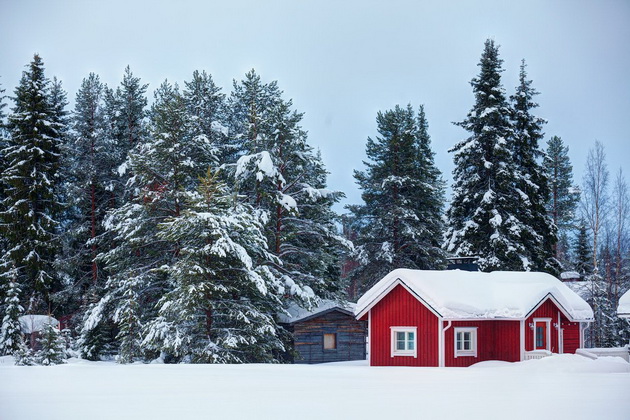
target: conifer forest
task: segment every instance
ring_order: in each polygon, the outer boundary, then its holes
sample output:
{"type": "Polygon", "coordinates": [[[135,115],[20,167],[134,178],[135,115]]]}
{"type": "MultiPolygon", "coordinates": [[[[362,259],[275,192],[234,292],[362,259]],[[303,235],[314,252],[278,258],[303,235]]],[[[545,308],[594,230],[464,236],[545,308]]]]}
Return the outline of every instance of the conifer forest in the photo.
{"type": "Polygon", "coordinates": [[[543,271],[561,278],[580,278],[570,286],[589,302],[596,316],[586,339],[591,347],[621,346],[630,339],[630,324],[615,315],[619,297],[630,288],[630,201],[625,173],[607,166],[605,140],[592,142],[581,180],[575,176],[568,148],[561,137],[545,132],[545,119],[538,115],[536,82],[528,77],[528,64],[522,60],[518,80],[504,80],[500,47],[491,39],[482,46],[477,75],[470,81],[472,108],[456,122],[462,137],[449,151],[455,165],[450,186],[435,163],[430,134],[431,109],[421,104],[385,104],[375,117],[377,130],[366,139],[364,167],[352,169],[363,202],[337,210],[345,193],[328,187],[326,162],[302,125],[303,115],[285,95],[280,84],[251,69],[227,90],[217,85],[209,72],[191,69],[189,80],[165,81],[153,90],[128,66],[117,86],[107,86],[96,73],[86,74],[71,104],[61,80],[47,73],[44,58],[37,54],[25,65],[18,85],[0,87],[0,355],[13,355],[19,364],[57,364],[70,354],[91,360],[116,359],[120,364],[161,358],[172,363],[283,363],[292,352],[290,336],[277,318],[291,305],[309,309],[323,300],[353,301],[394,268],[445,270],[450,257],[476,257],[480,271],[543,271]],[[18,318],[27,314],[50,315],[62,321],[62,331],[48,326],[41,333],[39,350],[35,351],[23,339],[18,318]]]}

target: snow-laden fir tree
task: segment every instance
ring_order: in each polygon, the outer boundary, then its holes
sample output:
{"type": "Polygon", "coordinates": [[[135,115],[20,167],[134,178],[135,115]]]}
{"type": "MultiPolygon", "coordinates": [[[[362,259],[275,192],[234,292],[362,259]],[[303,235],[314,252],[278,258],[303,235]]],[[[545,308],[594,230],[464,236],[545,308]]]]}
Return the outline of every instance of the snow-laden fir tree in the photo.
{"type": "Polygon", "coordinates": [[[441,217],[444,189],[440,171],[435,166],[424,108],[420,107],[417,117],[410,104],[405,108],[397,106],[392,110],[377,113],[378,135],[375,139],[368,137],[366,151],[368,159],[365,171],[355,171],[354,176],[362,192],[363,205],[351,206],[357,234],[355,254],[360,266],[351,275],[364,291],[391,270],[401,267],[416,269],[439,269],[445,264],[445,256],[440,247],[440,239],[443,233],[443,223],[441,217]]]}
{"type": "Polygon", "coordinates": [[[573,252],[573,263],[576,271],[583,277],[591,274],[593,269],[592,258],[591,239],[590,239],[585,220],[579,221],[577,237],[574,239],[573,252]]]}
{"type": "Polygon", "coordinates": [[[302,114],[292,110],[292,102],[284,100],[276,82],[264,84],[252,69],[240,83],[235,82],[229,101],[230,109],[229,128],[239,156],[235,166],[235,176],[240,192],[246,196],[249,203],[266,215],[265,234],[268,240],[270,252],[279,259],[279,263],[270,266],[286,283],[288,295],[306,303],[317,296],[333,298],[339,293],[337,269],[341,251],[348,243],[336,233],[331,206],[342,197],[342,193],[326,189],[326,173],[320,158],[307,143],[307,135],[300,125],[302,114]]]}
{"type": "Polygon", "coordinates": [[[63,119],[60,113],[60,94],[51,95],[50,81],[44,76],[44,66],[40,57],[36,54],[33,60],[27,67],[15,92],[14,105],[8,124],[10,136],[5,153],[5,167],[0,179],[5,189],[5,196],[0,214],[2,221],[0,228],[6,240],[7,259],[14,262],[19,272],[17,280],[22,285],[24,296],[29,299],[28,311],[47,310],[49,295],[57,286],[57,278],[53,264],[58,253],[57,226],[58,205],[56,196],[57,178],[59,163],[60,138],[64,128],[59,124],[63,119]]]}
{"type": "Polygon", "coordinates": [[[66,344],[62,335],[58,328],[54,326],[52,322],[44,322],[40,331],[38,341],[40,348],[35,355],[35,361],[39,364],[46,366],[65,363],[65,348],[66,344]]]}
{"type": "Polygon", "coordinates": [[[103,321],[103,316],[112,319],[119,329],[118,337],[120,344],[119,361],[125,363],[143,356],[142,342],[144,325],[156,316],[155,303],[174,286],[165,270],[159,268],[170,266],[180,251],[180,245],[158,237],[158,226],[169,218],[179,217],[185,208],[188,192],[196,187],[200,167],[207,167],[215,161],[216,149],[205,136],[192,136],[185,100],[177,87],[164,82],[155,93],[155,102],[151,108],[149,134],[147,141],[137,144],[130,152],[124,166],[132,175],[127,183],[129,201],[109,213],[105,221],[106,228],[113,237],[116,246],[100,254],[96,261],[102,261],[110,276],[106,284],[104,295],[88,314],[83,329],[83,334],[88,334],[91,328],[103,321]]]}
{"type": "Polygon", "coordinates": [[[558,230],[558,242],[555,248],[555,258],[566,265],[569,258],[568,254],[569,248],[569,234],[575,227],[575,212],[580,199],[579,188],[573,184],[573,170],[568,153],[569,149],[558,136],[552,136],[547,143],[547,147],[543,162],[543,166],[547,173],[550,193],[547,205],[547,210],[558,230]]]}
{"type": "Polygon", "coordinates": [[[3,290],[4,298],[2,315],[2,321],[0,328],[0,355],[16,355],[25,345],[20,324],[19,319],[24,313],[24,309],[20,303],[21,288],[17,281],[18,271],[12,262],[3,258],[1,265],[0,284],[3,290]]]}
{"type": "MultiPolygon", "coordinates": [[[[106,213],[116,201],[115,190],[118,180],[117,169],[121,162],[115,139],[108,128],[105,111],[105,87],[95,73],[91,73],[83,81],[76,97],[72,121],[72,134],[62,153],[63,171],[65,176],[64,191],[68,205],[65,230],[63,235],[64,251],[60,264],[67,284],[64,289],[68,312],[77,314],[77,322],[100,297],[106,276],[101,264],[96,263],[95,258],[104,242],[102,237],[103,231],[102,223],[106,213]]],[[[104,324],[92,329],[87,336],[82,336],[80,342],[84,357],[89,358],[107,343],[107,339],[102,335],[109,336],[109,325],[104,324]]]]}
{"type": "Polygon", "coordinates": [[[540,143],[544,137],[543,126],[547,121],[532,114],[533,110],[539,106],[534,100],[535,96],[539,94],[532,86],[532,81],[527,79],[526,65],[524,59],[521,63],[519,78],[519,84],[514,95],[510,97],[512,104],[512,118],[513,134],[509,142],[515,167],[519,174],[515,178],[515,189],[522,198],[523,205],[518,207],[516,213],[520,222],[529,228],[520,231],[520,239],[529,254],[530,268],[536,271],[543,271],[557,274],[561,266],[555,258],[554,251],[557,241],[557,228],[552,219],[548,216],[546,206],[550,198],[549,181],[547,174],[542,165],[542,158],[544,154],[540,147],[540,143]]]}
{"type": "Polygon", "coordinates": [[[268,252],[262,222],[252,207],[239,201],[209,168],[206,177],[202,179],[198,192],[190,191],[187,208],[180,216],[168,219],[160,225],[158,236],[166,242],[179,244],[178,254],[171,264],[161,268],[174,283],[174,288],[163,296],[158,303],[159,316],[148,324],[144,346],[156,352],[162,351],[180,361],[199,363],[221,363],[268,362],[275,361],[284,350],[274,316],[281,308],[285,287],[266,265],[276,259],[268,252]]]}
{"type": "Polygon", "coordinates": [[[208,143],[213,145],[216,149],[216,157],[219,162],[224,162],[227,156],[234,154],[234,150],[230,150],[228,143],[227,114],[226,109],[225,96],[214,82],[211,75],[203,71],[194,71],[190,82],[184,82],[185,86],[183,93],[190,121],[190,135],[194,137],[204,137],[208,143]]]}
{"type": "Polygon", "coordinates": [[[465,120],[456,124],[469,132],[471,136],[453,146],[455,168],[453,172],[453,198],[447,214],[448,224],[444,246],[447,252],[460,256],[477,256],[480,269],[484,271],[501,270],[529,270],[534,268],[530,250],[526,248],[521,236],[524,231],[531,228],[519,220],[518,209],[525,206],[528,198],[518,193],[514,184],[521,184],[520,173],[513,160],[509,142],[513,135],[511,116],[512,112],[501,83],[502,61],[499,57],[498,47],[493,40],[487,40],[479,65],[481,73],[471,81],[476,102],[465,120]]]}

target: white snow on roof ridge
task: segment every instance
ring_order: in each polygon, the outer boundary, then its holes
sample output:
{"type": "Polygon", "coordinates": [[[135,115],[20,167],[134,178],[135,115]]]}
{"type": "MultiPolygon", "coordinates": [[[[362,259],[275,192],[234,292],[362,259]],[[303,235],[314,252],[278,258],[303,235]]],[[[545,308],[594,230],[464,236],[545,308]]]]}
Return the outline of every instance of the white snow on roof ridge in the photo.
{"type": "Polygon", "coordinates": [[[19,320],[23,333],[28,334],[35,332],[41,331],[45,324],[51,324],[55,327],[58,327],[59,321],[56,319],[47,315],[38,315],[30,314],[19,317],[19,320]]]}
{"type": "Polygon", "coordinates": [[[623,294],[619,300],[619,303],[617,312],[620,317],[629,318],[630,318],[630,289],[623,294]]]}
{"type": "Polygon", "coordinates": [[[318,305],[311,310],[306,309],[299,306],[295,303],[290,304],[286,311],[290,313],[289,315],[283,314],[279,314],[278,318],[280,323],[294,323],[309,317],[328,310],[336,308],[339,308],[353,313],[357,304],[349,302],[343,303],[332,300],[322,299],[318,305]]]}
{"type": "Polygon", "coordinates": [[[573,320],[592,320],[593,312],[589,305],[579,296],[560,281],[549,274],[537,272],[517,272],[497,271],[489,273],[457,270],[422,270],[396,269],[387,275],[361,297],[357,303],[355,314],[359,314],[381,298],[383,293],[399,280],[445,319],[524,319],[535,306],[551,294],[573,320]]]}

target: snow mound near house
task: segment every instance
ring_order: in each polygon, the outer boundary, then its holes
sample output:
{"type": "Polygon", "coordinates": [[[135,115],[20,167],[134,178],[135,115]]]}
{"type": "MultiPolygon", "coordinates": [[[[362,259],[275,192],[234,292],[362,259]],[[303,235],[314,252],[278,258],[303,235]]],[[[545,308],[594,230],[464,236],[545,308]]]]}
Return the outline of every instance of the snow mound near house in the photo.
{"type": "Polygon", "coordinates": [[[630,318],[630,290],[629,289],[619,300],[618,313],[619,317],[630,318]]]}
{"type": "Polygon", "coordinates": [[[513,363],[498,361],[487,361],[478,363],[469,367],[469,369],[486,368],[490,368],[513,369],[521,371],[549,373],[555,372],[560,373],[630,373],[630,363],[619,357],[601,357],[594,360],[583,356],[572,354],[555,354],[553,356],[513,363]]]}
{"type": "Polygon", "coordinates": [[[358,301],[355,314],[360,314],[370,307],[397,284],[402,284],[442,317],[446,319],[524,319],[536,305],[551,295],[568,315],[575,321],[589,321],[593,319],[592,309],[582,298],[557,279],[549,274],[536,272],[510,272],[498,271],[489,273],[454,270],[439,271],[423,270],[397,269],[388,274],[374,286],[358,301]]]}

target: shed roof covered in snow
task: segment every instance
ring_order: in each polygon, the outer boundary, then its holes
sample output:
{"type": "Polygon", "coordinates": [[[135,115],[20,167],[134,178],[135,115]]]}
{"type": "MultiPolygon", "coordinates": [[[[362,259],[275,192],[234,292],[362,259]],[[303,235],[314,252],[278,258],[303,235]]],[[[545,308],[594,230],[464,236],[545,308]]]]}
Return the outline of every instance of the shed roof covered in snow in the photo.
{"type": "Polygon", "coordinates": [[[619,300],[619,305],[617,311],[619,317],[626,318],[630,318],[630,290],[628,290],[619,300]]]}
{"type": "Polygon", "coordinates": [[[279,314],[279,322],[282,323],[291,324],[296,322],[303,321],[330,311],[337,310],[352,315],[354,311],[356,304],[352,303],[342,303],[330,300],[321,300],[318,306],[310,310],[302,308],[295,304],[290,305],[287,309],[288,314],[279,314]]]}
{"type": "Polygon", "coordinates": [[[489,273],[454,270],[439,271],[423,270],[397,269],[390,273],[377,283],[359,299],[355,312],[358,317],[362,316],[383,297],[397,285],[401,284],[439,316],[445,319],[525,319],[534,308],[551,295],[561,308],[572,321],[589,321],[593,319],[592,309],[583,299],[559,280],[549,274],[536,272],[493,272],[489,273]]]}
{"type": "Polygon", "coordinates": [[[56,319],[47,315],[37,315],[29,314],[29,315],[20,316],[19,320],[23,333],[28,334],[41,331],[46,324],[51,324],[55,327],[58,327],[59,321],[56,319]]]}

